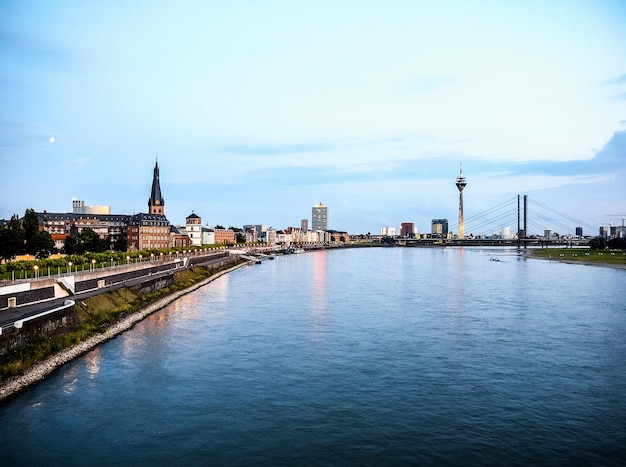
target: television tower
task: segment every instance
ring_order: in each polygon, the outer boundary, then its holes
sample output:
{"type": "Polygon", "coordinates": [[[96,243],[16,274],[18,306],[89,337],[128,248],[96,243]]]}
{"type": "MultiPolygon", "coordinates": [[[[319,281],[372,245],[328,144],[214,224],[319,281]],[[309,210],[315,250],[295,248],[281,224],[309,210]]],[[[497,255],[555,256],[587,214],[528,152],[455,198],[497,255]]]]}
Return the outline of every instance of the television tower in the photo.
{"type": "Polygon", "coordinates": [[[460,172],[459,176],[456,180],[456,185],[459,191],[459,220],[458,222],[459,226],[458,235],[458,239],[464,239],[464,224],[463,201],[463,191],[467,183],[462,171],[462,162],[460,168],[460,172]]]}

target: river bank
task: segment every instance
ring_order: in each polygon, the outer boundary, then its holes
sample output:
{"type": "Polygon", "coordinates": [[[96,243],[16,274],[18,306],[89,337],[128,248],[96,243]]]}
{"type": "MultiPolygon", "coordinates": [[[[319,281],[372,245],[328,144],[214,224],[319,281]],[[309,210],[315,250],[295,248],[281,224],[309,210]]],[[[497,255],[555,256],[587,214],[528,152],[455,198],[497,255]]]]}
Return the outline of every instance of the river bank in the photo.
{"type": "Polygon", "coordinates": [[[139,322],[182,296],[187,294],[248,263],[239,263],[232,267],[222,271],[217,272],[209,277],[188,287],[161,298],[137,312],[125,317],[112,325],[105,331],[47,357],[27,370],[24,374],[7,380],[0,383],[0,402],[1,402],[42,381],[59,367],[83,355],[98,346],[114,338],[133,327],[139,322]]]}
{"type": "Polygon", "coordinates": [[[572,249],[558,249],[549,251],[543,249],[539,250],[523,250],[524,257],[548,261],[555,261],[568,264],[580,264],[588,266],[601,267],[626,270],[626,259],[622,262],[616,262],[613,256],[596,253],[592,256],[584,255],[590,250],[584,250],[572,252],[572,249]]]}

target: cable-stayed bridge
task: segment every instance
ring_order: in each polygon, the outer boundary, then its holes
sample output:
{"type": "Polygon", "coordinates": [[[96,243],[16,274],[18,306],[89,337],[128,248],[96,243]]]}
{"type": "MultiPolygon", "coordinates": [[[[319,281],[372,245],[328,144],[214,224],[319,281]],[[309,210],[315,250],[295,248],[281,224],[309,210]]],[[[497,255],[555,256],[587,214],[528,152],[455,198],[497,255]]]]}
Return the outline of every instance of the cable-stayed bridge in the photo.
{"type": "MultiPolygon", "coordinates": [[[[465,238],[460,240],[452,233],[459,232],[459,223],[451,224],[448,230],[451,234],[442,238],[419,238],[416,242],[474,245],[518,245],[539,244],[544,245],[551,244],[584,245],[588,244],[588,240],[583,237],[582,232],[586,231],[586,236],[596,236],[598,231],[596,227],[526,196],[518,195],[480,213],[465,218],[464,224],[465,238]]],[[[402,244],[404,240],[400,239],[397,243],[402,244]]],[[[412,238],[407,241],[412,244],[412,238]]]]}
{"type": "MultiPolygon", "coordinates": [[[[550,230],[554,236],[575,236],[577,229],[582,228],[589,235],[596,236],[598,228],[572,216],[562,212],[526,196],[522,199],[519,195],[473,216],[465,218],[465,231],[474,236],[489,237],[500,235],[505,228],[510,228],[512,234],[517,235],[519,229],[521,239],[535,236],[545,236],[546,231],[550,230]]],[[[450,226],[452,232],[458,231],[459,223],[450,226]]]]}

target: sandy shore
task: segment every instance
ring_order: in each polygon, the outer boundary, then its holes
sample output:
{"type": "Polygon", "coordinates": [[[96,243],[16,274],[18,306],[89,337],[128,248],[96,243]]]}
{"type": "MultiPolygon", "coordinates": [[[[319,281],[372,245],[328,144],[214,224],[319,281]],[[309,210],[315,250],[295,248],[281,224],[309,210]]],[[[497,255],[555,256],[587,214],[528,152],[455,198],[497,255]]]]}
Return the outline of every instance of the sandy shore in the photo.
{"type": "Polygon", "coordinates": [[[10,397],[29,387],[42,381],[61,366],[83,355],[99,345],[130,329],[136,324],[151,314],[159,310],[179,298],[246,264],[242,263],[226,270],[219,272],[208,278],[184,290],[176,292],[155,302],[138,312],[128,316],[110,327],[104,333],[94,336],[67,349],[61,351],[48,357],[28,370],[25,374],[0,383],[0,401],[10,397]]]}

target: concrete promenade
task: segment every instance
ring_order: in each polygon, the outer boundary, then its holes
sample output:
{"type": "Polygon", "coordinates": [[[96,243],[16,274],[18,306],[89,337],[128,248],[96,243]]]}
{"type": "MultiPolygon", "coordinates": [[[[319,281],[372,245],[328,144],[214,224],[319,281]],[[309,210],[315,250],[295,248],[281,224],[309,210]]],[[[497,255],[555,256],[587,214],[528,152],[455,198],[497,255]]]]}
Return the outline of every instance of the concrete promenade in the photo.
{"type": "Polygon", "coordinates": [[[220,261],[229,256],[228,251],[220,250],[206,252],[200,251],[171,258],[156,259],[123,265],[101,268],[90,271],[81,271],[22,281],[0,288],[0,330],[11,327],[14,322],[24,318],[62,305],[65,300],[70,299],[78,302],[83,299],[111,290],[122,287],[133,286],[162,275],[166,275],[175,270],[200,265],[209,266],[220,261]],[[11,303],[11,298],[17,298],[11,303]],[[15,306],[6,306],[10,303],[15,306]]]}

